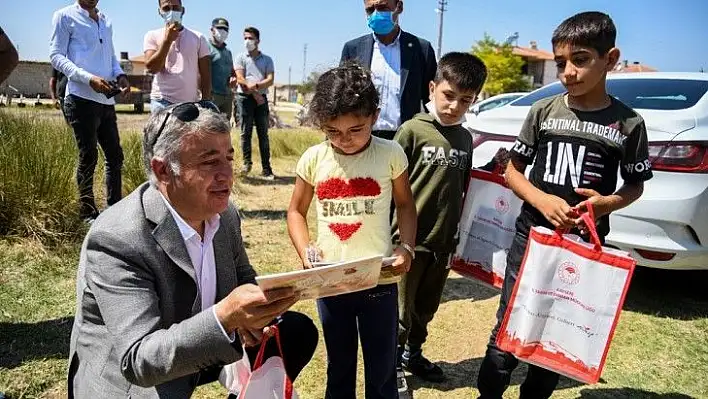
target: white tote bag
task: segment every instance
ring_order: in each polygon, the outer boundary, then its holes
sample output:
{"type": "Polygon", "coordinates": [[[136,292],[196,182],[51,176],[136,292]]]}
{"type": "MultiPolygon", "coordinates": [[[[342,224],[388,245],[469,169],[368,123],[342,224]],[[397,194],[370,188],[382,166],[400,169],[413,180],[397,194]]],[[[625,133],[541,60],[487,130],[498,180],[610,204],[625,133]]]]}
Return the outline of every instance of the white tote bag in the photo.
{"type": "Polygon", "coordinates": [[[279,331],[277,326],[270,326],[274,333],[272,337],[276,340],[280,356],[273,356],[264,361],[263,359],[267,341],[271,338],[264,338],[257,354],[252,372],[247,354],[242,359],[226,367],[220,377],[220,382],[229,389],[230,393],[237,395],[238,399],[299,399],[294,389],[292,382],[287,375],[284,363],[279,331]]]}
{"type": "Polygon", "coordinates": [[[627,253],[601,246],[595,226],[594,217],[591,210],[582,216],[589,228],[592,244],[586,243],[577,236],[567,235],[541,227],[532,228],[521,268],[501,326],[496,341],[499,348],[512,353],[520,360],[551,370],[582,382],[592,384],[599,380],[636,263],[627,253]]]}
{"type": "Polygon", "coordinates": [[[503,282],[506,266],[506,258],[515,234],[515,223],[520,211],[523,202],[508,188],[502,175],[481,170],[472,170],[460,224],[460,239],[455,252],[451,260],[451,269],[465,277],[473,279],[500,289],[503,282]]]}

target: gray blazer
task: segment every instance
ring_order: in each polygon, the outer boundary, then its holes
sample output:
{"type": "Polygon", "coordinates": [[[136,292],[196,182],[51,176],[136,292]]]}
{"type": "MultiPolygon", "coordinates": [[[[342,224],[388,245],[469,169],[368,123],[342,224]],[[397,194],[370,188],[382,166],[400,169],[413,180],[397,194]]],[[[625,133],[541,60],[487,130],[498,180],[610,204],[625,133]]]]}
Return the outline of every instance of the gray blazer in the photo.
{"type": "MultiPolygon", "coordinates": [[[[118,203],[106,210],[93,224],[83,244],[77,276],[77,306],[70,347],[69,388],[71,398],[188,398],[204,376],[206,369],[231,363],[241,358],[242,350],[238,340],[231,344],[220,328],[210,308],[202,312],[195,277],[195,273],[178,227],[157,190],[146,183],[118,203]]],[[[239,285],[255,282],[255,273],[245,252],[236,208],[231,204],[221,216],[220,227],[213,241],[216,264],[217,288],[216,301],[221,300],[239,285]]]]}

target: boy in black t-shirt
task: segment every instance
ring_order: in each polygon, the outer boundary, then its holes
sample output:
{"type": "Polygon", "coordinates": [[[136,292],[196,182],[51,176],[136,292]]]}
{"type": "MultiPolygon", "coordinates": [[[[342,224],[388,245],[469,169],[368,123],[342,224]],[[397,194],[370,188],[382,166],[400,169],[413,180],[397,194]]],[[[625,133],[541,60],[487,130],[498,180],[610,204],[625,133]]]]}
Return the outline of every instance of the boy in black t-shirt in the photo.
{"type": "MultiPolygon", "coordinates": [[[[506,178],[509,186],[524,202],[517,224],[517,233],[508,254],[506,273],[497,314],[498,321],[492,333],[486,354],[479,371],[478,386],[482,399],[501,398],[509,384],[511,373],[519,363],[511,353],[501,351],[494,343],[519,271],[531,226],[577,229],[583,235],[586,231],[577,215],[586,211],[587,203],[593,204],[601,240],[609,233],[609,213],[629,205],[641,196],[644,182],[652,177],[646,130],[643,119],[630,108],[607,94],[605,85],[607,72],[616,65],[621,52],[615,47],[616,29],[610,17],[600,12],[584,12],[565,20],[554,32],[552,41],[558,75],[568,93],[539,101],[533,105],[511,152],[511,160],[506,169],[506,178]],[[618,167],[624,182],[623,187],[616,189],[618,167]],[[535,160],[528,181],[524,175],[525,168],[535,160]]],[[[559,374],[530,364],[527,376],[521,387],[521,398],[549,398],[558,384],[559,374]]]]}

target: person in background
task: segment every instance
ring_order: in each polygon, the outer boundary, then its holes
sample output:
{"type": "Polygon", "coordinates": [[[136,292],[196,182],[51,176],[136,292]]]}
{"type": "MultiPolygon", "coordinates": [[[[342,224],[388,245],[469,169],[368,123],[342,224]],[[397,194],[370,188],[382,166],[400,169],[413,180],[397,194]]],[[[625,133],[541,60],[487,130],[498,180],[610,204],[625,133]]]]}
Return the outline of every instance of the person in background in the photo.
{"type": "Polygon", "coordinates": [[[63,110],[65,93],[68,80],[65,75],[64,75],[56,69],[53,68],[52,73],[49,84],[50,88],[50,96],[53,102],[54,102],[54,106],[62,111],[62,116],[63,114],[65,119],[66,117],[63,110]]]}
{"type": "Polygon", "coordinates": [[[211,32],[211,38],[209,42],[211,62],[212,94],[213,101],[226,116],[230,120],[232,115],[233,101],[232,87],[236,85],[236,74],[233,65],[233,59],[231,51],[227,48],[226,41],[229,34],[229,24],[227,20],[223,18],[217,18],[212,21],[211,32]]]}
{"type": "Polygon", "coordinates": [[[259,48],[260,42],[260,31],[253,27],[247,27],[244,31],[244,44],[247,52],[239,54],[235,61],[235,66],[238,85],[237,104],[241,126],[241,141],[243,157],[243,163],[242,174],[249,174],[252,168],[251,147],[252,134],[254,123],[257,131],[262,167],[262,176],[269,181],[275,179],[270,162],[270,150],[268,133],[269,123],[269,108],[267,96],[268,89],[274,82],[274,64],[272,58],[262,53],[259,48]]]}
{"type": "Polygon", "coordinates": [[[93,190],[94,173],[98,158],[97,144],[101,146],[105,157],[107,204],[111,206],[122,199],[122,176],[123,152],[121,148],[113,96],[128,89],[129,83],[115,54],[113,42],[113,26],[110,20],[96,8],[99,0],[79,0],[73,4],[56,11],[53,16],[50,43],[50,58],[52,66],[68,78],[64,103],[65,118],[72,128],[79,150],[79,158],[76,176],[79,190],[79,216],[90,224],[98,215],[98,208],[95,202],[93,190]]]}
{"type": "Polygon", "coordinates": [[[183,24],[183,17],[186,10],[181,0],[158,0],[159,7],[158,11],[165,24],[162,28],[147,32],[144,38],[144,52],[147,70],[154,75],[152,84],[151,99],[151,112],[156,112],[163,108],[177,103],[195,101],[200,100],[200,91],[202,100],[208,100],[212,99],[211,84],[211,67],[210,48],[206,37],[199,32],[186,28],[183,24]]]}
{"type": "Polygon", "coordinates": [[[19,63],[19,56],[17,51],[13,44],[0,26],[0,84],[6,80],[19,63]]]}
{"type": "Polygon", "coordinates": [[[428,102],[428,84],[433,80],[437,67],[435,53],[429,42],[402,30],[398,21],[403,9],[403,1],[391,0],[364,0],[364,5],[368,27],[373,32],[347,42],[342,49],[341,62],[354,60],[372,71],[374,83],[381,98],[380,113],[373,130],[374,136],[391,140],[400,126],[422,110],[422,106],[428,102]]]}

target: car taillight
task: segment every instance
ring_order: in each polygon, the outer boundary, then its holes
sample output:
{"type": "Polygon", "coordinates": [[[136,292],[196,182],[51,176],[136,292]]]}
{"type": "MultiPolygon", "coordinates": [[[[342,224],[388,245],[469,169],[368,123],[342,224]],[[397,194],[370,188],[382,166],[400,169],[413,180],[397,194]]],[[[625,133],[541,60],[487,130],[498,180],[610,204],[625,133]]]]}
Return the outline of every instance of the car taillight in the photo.
{"type": "Polygon", "coordinates": [[[658,143],[656,142],[649,145],[649,154],[653,169],[659,171],[679,172],[688,173],[708,173],[708,148],[705,142],[664,142],[658,143]]]}
{"type": "Polygon", "coordinates": [[[675,253],[670,253],[653,251],[635,248],[635,251],[641,256],[646,259],[656,261],[669,261],[673,259],[676,255],[675,253]]]}

